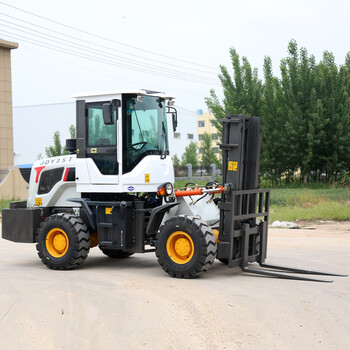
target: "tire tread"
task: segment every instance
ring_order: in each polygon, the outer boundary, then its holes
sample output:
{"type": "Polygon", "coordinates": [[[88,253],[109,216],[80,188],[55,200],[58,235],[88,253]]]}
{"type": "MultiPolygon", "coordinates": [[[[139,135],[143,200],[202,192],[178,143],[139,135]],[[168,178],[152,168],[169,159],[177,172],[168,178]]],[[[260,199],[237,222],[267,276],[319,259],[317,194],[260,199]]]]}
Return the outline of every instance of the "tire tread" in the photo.
{"type": "Polygon", "coordinates": [[[65,213],[61,213],[57,214],[54,214],[46,218],[40,225],[37,231],[36,236],[37,243],[36,248],[38,252],[38,255],[41,260],[48,268],[56,270],[68,270],[77,267],[83,263],[87,257],[90,249],[90,234],[87,227],[81,218],[65,213]],[[68,243],[74,247],[74,248],[69,257],[69,258],[61,262],[56,262],[55,258],[47,258],[43,252],[44,243],[40,241],[41,230],[45,230],[45,226],[50,225],[51,222],[56,225],[60,223],[61,220],[63,223],[71,232],[73,240],[68,243]]]}
{"type": "Polygon", "coordinates": [[[212,266],[216,257],[217,247],[215,235],[211,231],[211,229],[208,224],[197,217],[184,215],[179,215],[181,216],[174,217],[165,222],[160,228],[157,234],[156,249],[156,255],[159,263],[163,270],[173,277],[182,278],[193,278],[206,271],[212,266]],[[159,244],[161,236],[167,225],[174,225],[175,228],[184,225],[192,229],[194,235],[198,235],[200,242],[199,248],[201,252],[192,267],[191,267],[186,270],[181,270],[181,266],[177,269],[170,265],[168,262],[167,254],[164,252],[165,248],[164,246],[159,244]]]}

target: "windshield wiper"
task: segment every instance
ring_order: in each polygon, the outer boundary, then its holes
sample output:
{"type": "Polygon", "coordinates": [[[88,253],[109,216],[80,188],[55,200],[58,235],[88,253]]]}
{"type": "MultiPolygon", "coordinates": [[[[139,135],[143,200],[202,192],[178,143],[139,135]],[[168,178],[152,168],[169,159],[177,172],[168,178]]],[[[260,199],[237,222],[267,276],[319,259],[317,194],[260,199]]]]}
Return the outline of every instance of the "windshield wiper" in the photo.
{"type": "Polygon", "coordinates": [[[133,108],[136,118],[136,119],[139,129],[142,140],[142,142],[144,142],[144,138],[143,134],[139,121],[135,106],[133,103],[133,108]]]}
{"type": "Polygon", "coordinates": [[[162,121],[162,127],[161,144],[161,159],[165,159],[166,157],[166,131],[164,123],[164,121],[162,121]]]}

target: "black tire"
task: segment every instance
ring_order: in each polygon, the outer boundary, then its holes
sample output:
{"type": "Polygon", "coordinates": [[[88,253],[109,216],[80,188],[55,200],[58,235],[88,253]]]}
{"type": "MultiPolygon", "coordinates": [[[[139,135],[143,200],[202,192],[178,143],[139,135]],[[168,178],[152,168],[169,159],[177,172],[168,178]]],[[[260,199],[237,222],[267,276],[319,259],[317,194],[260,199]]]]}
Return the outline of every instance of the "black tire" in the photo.
{"type": "Polygon", "coordinates": [[[67,214],[54,214],[44,220],[39,227],[37,231],[37,243],[36,247],[40,258],[42,261],[48,268],[58,270],[65,270],[72,269],[82,264],[85,260],[90,249],[90,235],[87,227],[81,218],[67,214]]]}
{"type": "Polygon", "coordinates": [[[122,259],[127,258],[134,254],[135,253],[132,253],[120,250],[110,249],[102,249],[100,248],[102,252],[106,255],[111,258],[118,259],[122,259]]]}
{"type": "Polygon", "coordinates": [[[167,220],[161,227],[157,234],[156,247],[156,254],[159,263],[162,267],[170,276],[180,278],[193,278],[209,269],[215,260],[217,249],[216,239],[209,226],[203,221],[195,217],[190,216],[180,215],[167,220]],[[181,239],[184,242],[183,249],[176,248],[181,239]]]}

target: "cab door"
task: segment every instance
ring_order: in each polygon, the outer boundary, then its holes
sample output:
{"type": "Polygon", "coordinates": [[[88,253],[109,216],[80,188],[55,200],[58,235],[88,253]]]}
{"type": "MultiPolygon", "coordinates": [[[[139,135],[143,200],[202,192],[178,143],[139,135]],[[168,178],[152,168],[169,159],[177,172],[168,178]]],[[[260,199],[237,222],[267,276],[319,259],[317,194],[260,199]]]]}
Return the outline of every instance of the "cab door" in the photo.
{"type": "Polygon", "coordinates": [[[117,114],[116,112],[117,106],[112,106],[114,124],[106,125],[103,118],[103,104],[108,103],[110,101],[85,103],[85,101],[80,101],[80,109],[84,109],[84,117],[81,110],[79,114],[79,106],[77,102],[77,113],[78,117],[77,124],[77,145],[78,151],[77,158],[85,158],[85,166],[81,169],[88,174],[80,173],[80,179],[86,178],[84,182],[88,182],[92,184],[117,184],[119,180],[119,166],[117,154],[117,114]],[[84,107],[81,103],[84,102],[84,107]],[[90,176],[87,178],[86,175],[90,176]]]}

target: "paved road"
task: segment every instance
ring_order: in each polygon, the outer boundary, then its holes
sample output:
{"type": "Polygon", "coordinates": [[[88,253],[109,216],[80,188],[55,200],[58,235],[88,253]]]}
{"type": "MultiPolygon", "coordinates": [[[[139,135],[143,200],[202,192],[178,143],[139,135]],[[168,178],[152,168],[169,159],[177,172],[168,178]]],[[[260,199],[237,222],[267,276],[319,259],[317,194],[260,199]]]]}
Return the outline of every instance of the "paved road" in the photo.
{"type": "MultiPolygon", "coordinates": [[[[42,264],[37,256],[34,245],[13,243],[0,239],[0,349],[196,349],[349,349],[350,339],[350,278],[335,278],[332,284],[282,280],[244,275],[239,269],[229,269],[217,261],[208,272],[193,280],[179,280],[168,277],[159,266],[154,254],[138,254],[125,260],[113,260],[104,256],[97,248],[92,249],[87,260],[79,269],[70,271],[51,271],[42,264]]],[[[324,225],[316,230],[292,230],[270,229],[268,262],[335,272],[349,273],[350,223],[339,225],[324,225]]]]}

